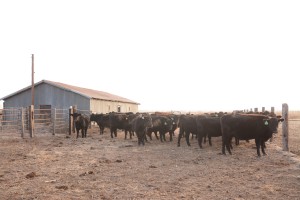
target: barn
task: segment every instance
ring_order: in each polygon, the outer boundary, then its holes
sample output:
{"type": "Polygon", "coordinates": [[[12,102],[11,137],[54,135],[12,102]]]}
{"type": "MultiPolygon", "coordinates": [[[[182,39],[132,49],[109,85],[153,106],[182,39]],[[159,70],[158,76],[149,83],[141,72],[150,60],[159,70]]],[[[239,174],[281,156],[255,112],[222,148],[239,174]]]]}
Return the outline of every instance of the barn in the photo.
{"type": "MultiPolygon", "coordinates": [[[[35,109],[50,109],[54,108],[65,109],[69,108],[71,106],[77,106],[77,109],[80,110],[90,111],[94,113],[122,112],[138,112],[138,103],[129,99],[105,92],[91,89],[84,88],[63,83],[46,80],[43,80],[34,84],[34,104],[35,109]]],[[[16,92],[2,98],[4,102],[3,105],[4,108],[17,107],[28,107],[31,103],[31,85],[16,92]]]]}

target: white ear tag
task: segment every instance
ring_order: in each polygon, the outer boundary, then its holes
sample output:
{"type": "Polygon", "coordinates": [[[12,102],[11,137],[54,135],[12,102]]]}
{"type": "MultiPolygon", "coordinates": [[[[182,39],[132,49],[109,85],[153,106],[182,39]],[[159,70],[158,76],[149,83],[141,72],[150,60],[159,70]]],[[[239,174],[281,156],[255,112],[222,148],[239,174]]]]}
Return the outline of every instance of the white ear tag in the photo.
{"type": "Polygon", "coordinates": [[[144,116],[141,118],[144,119],[144,116]]]}
{"type": "Polygon", "coordinates": [[[164,124],[165,125],[167,125],[166,121],[164,124]]]}
{"type": "Polygon", "coordinates": [[[268,125],[268,121],[264,121],[266,122],[263,124],[268,125]]]}

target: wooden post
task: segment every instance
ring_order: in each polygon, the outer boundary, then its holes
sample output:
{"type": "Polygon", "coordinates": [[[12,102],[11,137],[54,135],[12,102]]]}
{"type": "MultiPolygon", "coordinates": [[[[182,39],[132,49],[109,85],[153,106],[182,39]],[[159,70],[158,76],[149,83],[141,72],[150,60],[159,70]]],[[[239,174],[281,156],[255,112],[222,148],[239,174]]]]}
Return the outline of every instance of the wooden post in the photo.
{"type": "MultiPolygon", "coordinates": [[[[87,128],[91,129],[92,128],[92,124],[90,119],[89,122],[89,127],[87,128]]],[[[89,117],[91,116],[92,112],[92,110],[90,110],[89,117]]]]}
{"type": "Polygon", "coordinates": [[[73,114],[73,109],[72,105],[69,109],[69,135],[71,135],[73,126],[73,117],[70,115],[73,114]]]}
{"type": "Polygon", "coordinates": [[[265,107],[262,107],[262,112],[265,112],[265,107]]]}
{"type": "Polygon", "coordinates": [[[21,129],[22,127],[21,133],[21,137],[24,138],[24,108],[21,108],[21,129]]]}
{"type": "Polygon", "coordinates": [[[282,103],[282,116],[284,120],[282,123],[282,139],[283,151],[289,151],[288,142],[289,129],[288,122],[288,104],[284,103],[283,105],[282,103]]]}
{"type": "Polygon", "coordinates": [[[258,108],[254,108],[254,112],[258,112],[258,108]]]}
{"type": "Polygon", "coordinates": [[[30,132],[30,136],[31,138],[34,137],[34,105],[30,105],[32,106],[29,106],[29,122],[30,132]]]}
{"type": "Polygon", "coordinates": [[[54,108],[53,119],[53,135],[55,135],[55,131],[56,121],[56,108],[54,108]]]}
{"type": "MultiPolygon", "coordinates": [[[[74,134],[75,132],[75,128],[74,119],[72,122],[72,130],[74,134]]],[[[75,104],[73,107],[73,114],[76,113],[77,113],[77,107],[75,104]]],[[[73,117],[72,118],[73,120],[73,117]]]]}
{"type": "Polygon", "coordinates": [[[275,113],[275,108],[273,107],[271,107],[271,113],[275,113]]]}
{"type": "Polygon", "coordinates": [[[31,105],[34,105],[34,54],[32,54],[32,79],[31,94],[31,105]]]}

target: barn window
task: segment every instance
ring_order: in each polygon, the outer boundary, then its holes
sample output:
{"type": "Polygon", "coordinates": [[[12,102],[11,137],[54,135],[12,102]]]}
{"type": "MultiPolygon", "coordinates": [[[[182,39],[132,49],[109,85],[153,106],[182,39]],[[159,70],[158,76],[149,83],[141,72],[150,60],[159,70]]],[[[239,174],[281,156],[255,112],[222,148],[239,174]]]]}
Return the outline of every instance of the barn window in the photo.
{"type": "Polygon", "coordinates": [[[117,112],[121,112],[121,107],[122,106],[118,105],[117,110],[117,112]]]}

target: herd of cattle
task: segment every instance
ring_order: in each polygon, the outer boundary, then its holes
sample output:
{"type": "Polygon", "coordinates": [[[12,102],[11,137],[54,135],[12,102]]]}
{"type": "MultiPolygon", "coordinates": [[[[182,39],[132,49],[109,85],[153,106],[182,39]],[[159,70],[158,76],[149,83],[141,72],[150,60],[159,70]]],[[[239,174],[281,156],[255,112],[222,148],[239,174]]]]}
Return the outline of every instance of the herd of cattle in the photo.
{"type": "Polygon", "coordinates": [[[263,113],[239,113],[235,112],[231,113],[225,113],[221,112],[217,113],[208,113],[196,115],[186,114],[160,113],[158,112],[153,114],[147,113],[117,113],[113,112],[105,114],[92,114],[89,116],[78,113],[71,114],[73,117],[78,138],[80,129],[82,133],[82,137],[86,137],[87,130],[90,123],[92,121],[96,122],[100,129],[100,134],[103,134],[105,128],[110,128],[111,138],[117,137],[117,130],[120,129],[125,131],[125,140],[129,135],[130,139],[135,135],[138,137],[138,145],[144,145],[147,140],[147,136],[151,141],[153,132],[158,140],[167,141],[165,136],[168,132],[169,134],[171,142],[174,135],[174,131],[179,128],[178,142],[177,145],[180,146],[180,141],[182,137],[185,137],[187,145],[190,146],[189,138],[190,134],[195,135],[198,140],[199,147],[202,148],[202,141],[208,139],[210,145],[212,145],[211,140],[212,137],[222,137],[222,154],[226,155],[225,147],[230,155],[231,154],[232,144],[232,139],[235,138],[235,143],[238,144],[239,140],[250,140],[254,138],[258,156],[261,156],[260,149],[265,156],[265,142],[269,140],[272,137],[273,133],[277,133],[278,124],[284,120],[281,116],[277,116],[273,113],[267,111],[263,113]]]}

